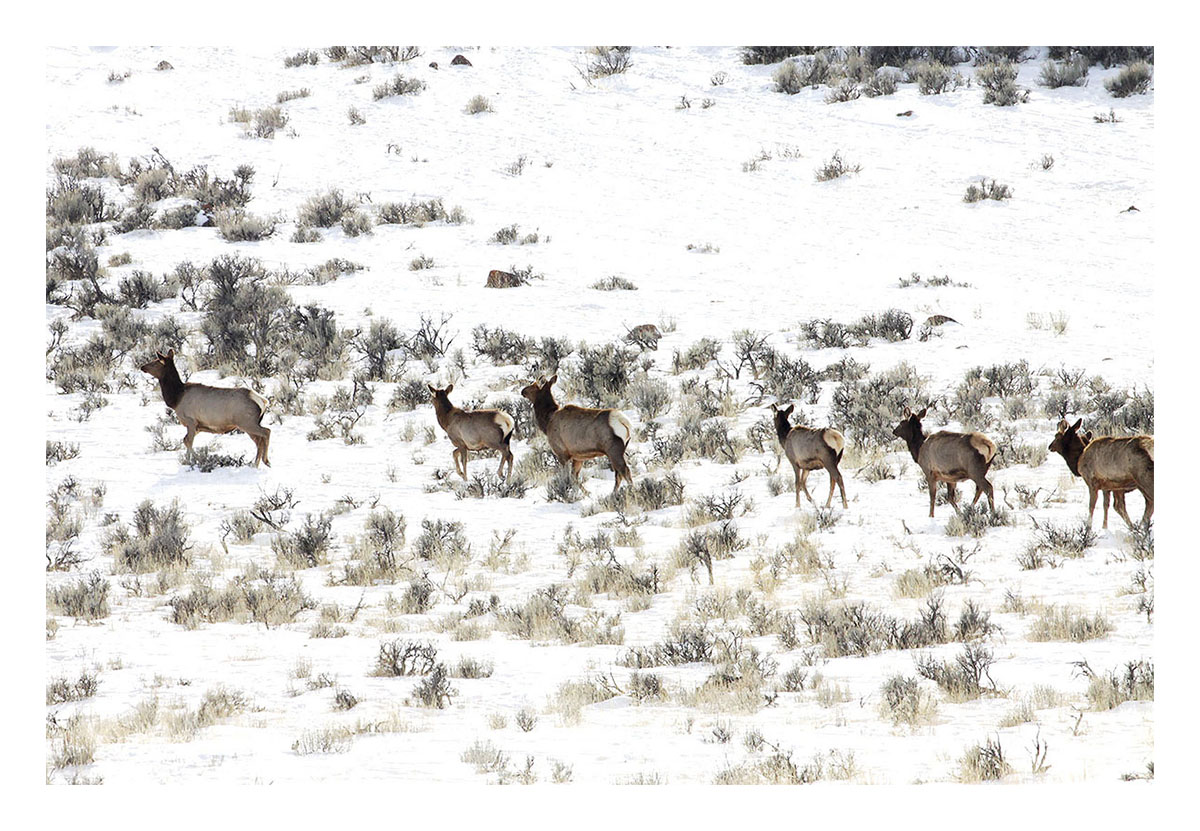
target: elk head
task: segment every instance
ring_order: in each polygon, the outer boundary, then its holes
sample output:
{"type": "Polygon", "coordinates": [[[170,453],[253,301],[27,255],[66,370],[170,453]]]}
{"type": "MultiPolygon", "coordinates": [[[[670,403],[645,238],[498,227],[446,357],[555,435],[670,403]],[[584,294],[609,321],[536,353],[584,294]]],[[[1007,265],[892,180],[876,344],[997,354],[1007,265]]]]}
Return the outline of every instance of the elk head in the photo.
{"type": "Polygon", "coordinates": [[[537,381],[532,382],[521,390],[521,395],[531,402],[534,402],[543,391],[549,391],[549,388],[557,381],[557,373],[548,380],[542,377],[537,381]]]}
{"type": "Polygon", "coordinates": [[[168,367],[174,368],[174,351],[172,347],[165,356],[161,351],[156,352],[156,358],[140,367],[140,370],[158,379],[163,378],[168,372],[168,367]]]}
{"type": "Polygon", "coordinates": [[[905,418],[893,430],[893,434],[910,444],[923,436],[921,422],[927,412],[927,408],[923,408],[920,412],[914,414],[911,410],[906,410],[905,418]]]}
{"type": "Polygon", "coordinates": [[[1072,426],[1064,419],[1059,421],[1056,434],[1048,449],[1053,452],[1057,452],[1064,455],[1078,443],[1080,451],[1091,438],[1090,430],[1085,434],[1086,438],[1078,436],[1078,431],[1082,423],[1081,417],[1072,426]]]}

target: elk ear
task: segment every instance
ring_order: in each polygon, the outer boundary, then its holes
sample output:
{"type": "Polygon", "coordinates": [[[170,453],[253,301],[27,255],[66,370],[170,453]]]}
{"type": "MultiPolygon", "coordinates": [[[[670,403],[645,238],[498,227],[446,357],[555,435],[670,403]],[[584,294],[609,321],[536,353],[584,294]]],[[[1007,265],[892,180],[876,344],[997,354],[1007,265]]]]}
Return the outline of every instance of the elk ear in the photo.
{"type": "Polygon", "coordinates": [[[451,384],[449,384],[445,390],[445,393],[448,394],[453,391],[454,385],[452,382],[451,384]]]}
{"type": "Polygon", "coordinates": [[[173,360],[175,353],[173,348],[170,348],[165,358],[169,360],[173,360]]]}
{"type": "Polygon", "coordinates": [[[917,419],[919,420],[923,419],[926,415],[928,407],[922,409],[919,413],[915,414],[917,419]]]}
{"type": "Polygon", "coordinates": [[[435,393],[435,395],[438,391],[434,386],[427,384],[427,386],[431,393],[435,393]]]}
{"type": "Polygon", "coordinates": [[[1093,431],[1089,430],[1085,432],[1084,437],[1087,442],[1090,442],[1093,438],[1093,431]]]}
{"type": "Polygon", "coordinates": [[[1082,423],[1082,417],[1073,424],[1070,429],[1074,431],[1078,431],[1082,423]]]}
{"type": "Polygon", "coordinates": [[[1064,418],[1059,421],[1057,427],[1057,431],[1061,433],[1068,429],[1068,423],[1064,418]]]}
{"type": "Polygon", "coordinates": [[[557,372],[543,385],[546,387],[552,386],[556,382],[557,378],[557,372]]]}
{"type": "Polygon", "coordinates": [[[904,418],[906,419],[912,416],[912,412],[910,408],[906,408],[904,418]]]}
{"type": "Polygon", "coordinates": [[[794,409],[796,405],[792,404],[786,408],[783,412],[785,416],[790,416],[794,409]]]}

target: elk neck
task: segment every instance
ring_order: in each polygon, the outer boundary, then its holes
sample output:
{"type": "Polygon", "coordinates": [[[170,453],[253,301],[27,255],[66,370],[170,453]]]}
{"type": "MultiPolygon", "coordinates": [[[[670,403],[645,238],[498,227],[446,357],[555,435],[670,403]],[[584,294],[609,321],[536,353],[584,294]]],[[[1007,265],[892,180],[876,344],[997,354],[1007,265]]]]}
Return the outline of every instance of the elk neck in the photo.
{"type": "Polygon", "coordinates": [[[540,430],[544,433],[548,430],[549,424],[552,416],[559,408],[549,387],[539,391],[533,403],[533,408],[536,422],[540,430]]]}
{"type": "Polygon", "coordinates": [[[913,436],[906,436],[904,439],[909,449],[913,460],[919,464],[919,452],[926,439],[926,436],[922,428],[918,426],[913,436]]]}
{"type": "Polygon", "coordinates": [[[183,396],[185,386],[173,362],[167,362],[164,366],[164,374],[159,379],[160,390],[166,405],[172,409],[176,408],[183,396]]]}
{"type": "Polygon", "coordinates": [[[1062,455],[1071,473],[1076,477],[1080,477],[1078,466],[1084,447],[1082,441],[1076,436],[1071,436],[1072,440],[1067,442],[1062,455]]]}
{"type": "Polygon", "coordinates": [[[786,415],[780,412],[775,412],[775,426],[778,439],[782,446],[786,443],[787,437],[791,430],[791,426],[786,415]]]}
{"type": "Polygon", "coordinates": [[[439,424],[443,429],[447,428],[451,420],[452,415],[456,409],[450,402],[447,396],[439,395],[434,397],[433,404],[437,420],[439,424]]]}

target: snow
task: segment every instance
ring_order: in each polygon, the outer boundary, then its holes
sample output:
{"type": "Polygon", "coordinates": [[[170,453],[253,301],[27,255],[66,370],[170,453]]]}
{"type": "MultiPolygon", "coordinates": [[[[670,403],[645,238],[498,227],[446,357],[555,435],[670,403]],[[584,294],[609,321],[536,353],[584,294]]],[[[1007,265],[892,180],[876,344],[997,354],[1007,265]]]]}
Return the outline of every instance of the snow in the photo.
{"type": "MultiPolygon", "coordinates": [[[[270,240],[228,244],[211,228],[111,234],[100,258],[128,251],[133,264],[109,270],[114,281],[136,267],[157,274],[233,252],[296,271],[338,257],[368,266],[325,285],[289,287],[293,300],[333,309],[342,327],[388,318],[404,331],[444,312],[469,356],[470,329],[479,324],[603,345],[641,322],[668,326],[649,375],[677,385],[669,357],[704,336],[728,342],[737,329],[770,331],[773,346],[822,368],[848,353],[878,371],[907,360],[937,396],[948,396],[969,367],[1025,359],[1035,368],[1082,367],[1118,388],[1153,388],[1154,94],[1112,100],[1101,82],[1118,70],[1093,67],[1087,87],[1047,90],[1035,83],[1041,60],[1022,63],[1019,83],[1033,89],[1029,103],[1003,108],[983,105],[977,86],[929,97],[905,83],[894,96],[825,105],[826,88],[788,96],[771,91],[771,66],[741,66],[734,48],[635,48],[630,72],[586,85],[575,70],[579,49],[485,48],[468,52],[473,68],[450,67],[454,51],[433,47],[409,65],[283,67],[297,48],[53,48],[47,60],[46,165],[87,145],[125,161],[158,150],[179,168],[200,164],[225,177],[240,163],[256,168],[248,212],[284,220],[270,240]],[[289,243],[299,205],[330,187],[378,203],[437,197],[468,215],[467,225],[381,226],[358,238],[330,228],[318,244],[289,243]],[[892,307],[957,319],[941,338],[829,351],[797,346],[798,323],[822,316],[845,322],[892,307]],[[291,121],[274,139],[253,139],[226,117],[231,106],[272,106],[277,92],[304,87],[313,95],[282,104],[291,121]],[[521,289],[484,289],[487,270],[516,265],[546,275],[521,289]],[[428,83],[422,94],[372,101],[371,90],[398,71],[428,83]],[[965,187],[983,177],[1010,185],[1013,199],[965,205],[965,187]],[[515,223],[551,241],[505,248],[487,241],[496,229],[515,223]],[[828,183],[812,175],[836,151],[863,171],[828,183]],[[969,287],[899,287],[912,272],[970,283],[969,287]],[[1068,314],[1066,334],[1029,327],[1028,314],[1068,314]],[[597,292],[587,287],[610,274],[634,281],[638,292],[597,292]],[[488,96],[495,112],[469,116],[462,108],[476,93],[488,96]],[[741,167],[764,150],[773,156],[753,172],[741,167]],[[434,259],[433,269],[408,270],[418,253],[434,259]],[[368,122],[350,127],[347,107],[357,106],[368,122]],[[522,155],[529,163],[518,177],[505,170],[522,155]],[[1095,123],[1112,106],[1123,121],[1095,123]],[[1056,162],[1047,172],[1034,163],[1048,152],[1056,162]]],[[[68,415],[81,399],[44,385],[47,439],[79,444],[79,457],[46,469],[47,496],[67,476],[108,486],[102,509],[89,519],[81,547],[112,583],[110,616],[91,625],[64,618],[46,649],[46,681],[100,666],[97,696],[46,710],[113,720],[147,697],[192,708],[219,684],[247,695],[249,709],[178,742],[159,729],[100,744],[84,774],[110,783],[375,781],[473,783],[494,780],[458,758],[476,740],[488,741],[549,783],[552,759],[572,765],[574,783],[611,783],[656,773],[671,784],[710,783],[719,771],[755,758],[741,743],[752,727],[805,762],[817,753],[853,752],[860,783],[951,782],[964,748],[999,735],[1015,770],[1008,781],[1032,781],[1027,754],[1037,731],[1051,746],[1046,782],[1114,782],[1154,759],[1153,702],[1090,712],[1076,660],[1103,672],[1152,654],[1153,628],[1125,590],[1141,564],[1129,559],[1119,517],[1083,558],[1028,572],[1015,562],[1039,522],[1072,523],[1086,515],[1086,490],[1054,453],[1036,469],[1017,464],[991,473],[997,496],[1018,482],[1064,496],[984,535],[969,584],[944,589],[950,621],[970,597],[1001,626],[991,675],[1008,695],[940,705],[936,723],[907,733],[878,716],[880,685],[894,674],[915,675],[911,651],[832,659],[811,670],[850,690],[849,700],[824,708],[807,689],[751,714],[707,712],[668,702],[636,705],[625,695],[585,708],[579,725],[563,723],[546,705],[562,683],[610,671],[623,686],[631,671],[616,662],[629,646],[654,644],[699,595],[751,586],[751,559],[793,539],[813,507],[794,508],[790,488],[772,498],[760,472],[776,455],[750,451],[735,465],[689,460],[678,465],[689,499],[725,488],[738,470],[754,509],[736,522],[753,547],[715,565],[715,588],[681,570],[643,612],[598,595],[593,608],[622,613],[623,646],[524,642],[497,631],[482,641],[454,642],[431,625],[456,606],[443,596],[428,615],[391,616],[384,599],[405,586],[330,586],[374,500],[406,517],[410,547],[424,518],[462,521],[476,555],[469,569],[507,606],[568,575],[557,545],[568,522],[586,536],[614,516],[547,501],[540,486],[518,501],[425,493],[435,468],[452,469],[447,439],[423,446],[422,429],[436,425],[431,407],[388,415],[392,384],[378,383],[357,444],[306,440],[312,419],[293,415],[272,426],[271,468],[198,472],[182,466],[176,453],[151,451],[147,433],[164,408],[148,377],[81,423],[68,415]],[[222,552],[220,522],[279,485],[295,489],[294,523],[351,495],[360,506],[335,517],[331,564],[296,572],[317,603],[365,604],[346,638],[310,639],[316,609],[279,628],[220,622],[189,631],[171,622],[168,595],[132,596],[103,550],[100,516],[111,511],[125,522],[143,499],[184,505],[198,570],[211,570],[218,585],[252,563],[274,565],[269,533],[222,552]],[[418,679],[370,676],[379,643],[399,636],[432,640],[448,665],[464,655],[494,662],[491,678],[452,681],[459,694],[445,711],[404,705],[418,679]],[[1106,615],[1115,627],[1107,637],[1082,643],[1028,641],[1030,618],[1000,611],[1006,591],[1106,615]],[[347,753],[298,755],[291,746],[306,732],[394,715],[408,730],[355,736],[347,753]],[[529,566],[518,573],[489,572],[481,563],[493,533],[511,528],[529,566]],[[362,700],[352,711],[332,711],[332,688],[308,691],[292,673],[301,658],[362,700]],[[1015,728],[997,724],[1036,685],[1051,685],[1065,700],[1015,728]],[[538,711],[538,725],[526,734],[513,723],[522,706],[538,711]],[[734,729],[730,744],[705,741],[718,721],[734,729]],[[490,714],[504,713],[508,727],[489,728],[490,714]]],[[[894,577],[963,542],[944,533],[949,506],[929,520],[914,465],[898,441],[887,458],[906,467],[900,479],[868,484],[843,467],[850,504],[834,528],[812,533],[854,599],[911,620],[923,602],[893,596],[894,577]]],[[[621,561],[666,562],[685,533],[684,506],[651,513],[640,552],[619,547],[621,561]]],[[[478,359],[455,384],[454,401],[517,395],[525,375],[478,359]]],[[[787,612],[825,590],[822,581],[791,577],[768,599],[787,612]]],[[[700,684],[710,665],[656,668],[670,690],[700,684]]],[[[1041,417],[1020,423],[1022,442],[1049,444],[1054,422],[1041,417]]],[[[785,670],[802,657],[767,637],[752,640],[785,670]]],[[[171,299],[137,315],[198,324],[171,299]]],[[[833,384],[824,384],[818,405],[799,405],[813,424],[827,421],[833,384]]],[[[248,438],[201,436],[197,443],[248,455],[248,438]]],[[[740,435],[766,411],[766,401],[734,418],[729,431],[740,435]]],[[[592,494],[606,494],[612,473],[587,466],[592,494]]],[[[85,342],[97,325],[72,321],[67,344],[85,342]]],[[[250,382],[195,370],[189,380],[225,385],[250,382]]],[[[650,447],[635,445],[634,479],[646,475],[650,447]]],[[[446,383],[448,363],[436,374],[411,361],[409,373],[446,383]]],[[[808,484],[819,500],[827,481],[817,472],[808,484]]],[[[951,643],[932,652],[950,660],[962,647],[951,643]]],[[[318,381],[304,391],[328,394],[336,384],[318,381]]],[[[69,319],[68,309],[47,307],[48,320],[69,319]]],[[[473,458],[471,471],[492,470],[493,460],[473,458]]],[[[52,588],[78,576],[48,572],[52,588]]]]}

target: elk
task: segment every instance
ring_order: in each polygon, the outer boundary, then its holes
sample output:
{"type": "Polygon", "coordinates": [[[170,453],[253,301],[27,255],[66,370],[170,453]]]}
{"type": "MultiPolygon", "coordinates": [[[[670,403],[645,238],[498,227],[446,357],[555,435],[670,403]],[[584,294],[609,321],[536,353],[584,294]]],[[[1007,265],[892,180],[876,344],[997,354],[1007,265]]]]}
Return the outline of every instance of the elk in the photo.
{"type": "Polygon", "coordinates": [[[1135,528],[1125,508],[1125,494],[1136,489],[1144,496],[1145,506],[1141,524],[1147,527],[1153,511],[1154,438],[1149,435],[1094,438],[1090,430],[1080,436],[1081,418],[1071,425],[1063,418],[1059,423],[1055,437],[1048,449],[1062,455],[1073,475],[1081,477],[1089,489],[1089,527],[1094,513],[1098,492],[1103,492],[1103,528],[1108,529],[1108,511],[1111,497],[1116,511],[1130,528],[1135,528]]]}
{"type": "Polygon", "coordinates": [[[174,362],[175,351],[171,348],[165,355],[157,351],[155,359],[139,368],[158,380],[164,402],[188,430],[184,438],[188,458],[192,459],[194,439],[198,431],[224,435],[236,429],[250,436],[256,447],[255,467],[260,461],[269,467],[268,450],[271,430],[260,423],[268,408],[268,401],[261,395],[247,388],[226,388],[182,382],[174,362]]]}
{"type": "Polygon", "coordinates": [[[844,508],[848,508],[843,479],[838,466],[842,456],[845,444],[843,436],[838,430],[831,428],[811,428],[790,425],[789,417],[794,408],[794,403],[783,410],[772,404],[777,436],[788,460],[793,467],[795,478],[795,505],[800,508],[800,496],[801,490],[810,503],[814,502],[806,486],[806,478],[810,471],[823,468],[829,473],[829,492],[825,507],[830,508],[835,487],[839,487],[844,508]]]}
{"type": "Polygon", "coordinates": [[[551,389],[557,378],[557,373],[548,380],[540,379],[523,388],[520,394],[532,403],[537,426],[546,436],[552,452],[561,464],[572,463],[573,474],[577,480],[584,460],[601,456],[607,456],[615,475],[613,494],[617,492],[623,479],[632,486],[632,476],[625,461],[624,454],[632,438],[632,427],[628,419],[620,412],[614,409],[589,408],[572,405],[559,406],[555,401],[551,389]]]}
{"type": "Polygon", "coordinates": [[[497,476],[503,478],[511,477],[513,460],[510,444],[515,426],[514,419],[507,413],[497,409],[488,409],[465,411],[453,405],[448,397],[454,385],[450,384],[444,390],[427,385],[432,395],[432,402],[438,422],[455,446],[453,457],[456,471],[466,480],[469,451],[491,449],[499,451],[501,455],[497,476]],[[507,477],[504,471],[507,463],[507,477]]]}
{"type": "Polygon", "coordinates": [[[906,409],[905,419],[893,429],[893,434],[905,441],[914,460],[925,475],[928,487],[930,504],[929,516],[933,518],[938,482],[946,482],[948,500],[957,512],[956,483],[969,478],[977,486],[971,505],[975,505],[982,494],[986,494],[990,508],[994,511],[993,487],[985,476],[997,452],[996,444],[979,432],[963,433],[942,431],[926,436],[920,423],[927,413],[926,408],[915,414],[906,409]]]}

